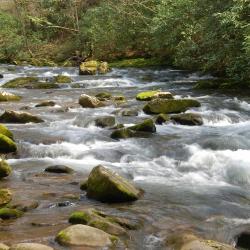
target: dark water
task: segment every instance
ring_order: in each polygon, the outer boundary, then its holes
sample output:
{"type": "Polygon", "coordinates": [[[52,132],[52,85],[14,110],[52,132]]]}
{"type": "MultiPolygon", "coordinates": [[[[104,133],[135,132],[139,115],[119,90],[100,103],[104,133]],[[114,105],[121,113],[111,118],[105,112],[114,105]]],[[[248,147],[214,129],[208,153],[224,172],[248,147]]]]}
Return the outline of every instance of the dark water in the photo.
{"type": "Polygon", "coordinates": [[[68,225],[67,220],[71,212],[86,207],[95,207],[111,214],[116,214],[144,222],[141,229],[131,233],[131,239],[127,240],[128,249],[165,249],[164,238],[171,233],[183,230],[191,230],[205,237],[228,243],[233,243],[234,236],[243,230],[250,229],[250,97],[235,96],[219,93],[193,91],[192,87],[198,79],[207,77],[192,73],[168,69],[150,69],[140,70],[134,69],[114,70],[106,76],[86,77],[79,77],[75,68],[44,68],[1,66],[0,70],[5,75],[0,84],[19,76],[35,75],[46,78],[63,73],[73,78],[75,83],[79,83],[81,88],[72,88],[67,85],[58,90],[9,90],[24,97],[19,103],[1,103],[1,113],[6,109],[18,110],[24,106],[31,106],[30,112],[41,116],[46,122],[42,124],[7,125],[13,132],[19,147],[19,153],[8,160],[14,170],[12,176],[1,183],[1,187],[9,187],[14,191],[16,201],[32,200],[39,201],[39,207],[27,213],[20,219],[6,222],[0,222],[0,241],[8,243],[28,241],[47,243],[57,249],[61,249],[54,241],[54,237],[58,231],[68,225]],[[200,127],[192,127],[170,124],[157,127],[157,133],[147,138],[137,138],[115,141],[110,138],[111,130],[98,128],[93,125],[93,119],[100,116],[115,115],[118,123],[133,124],[147,117],[141,110],[143,103],[137,102],[134,98],[139,91],[160,89],[172,92],[176,98],[197,98],[202,104],[201,108],[191,109],[204,117],[204,125],[200,127]],[[87,199],[84,192],[80,191],[77,183],[87,177],[92,168],[99,164],[109,167],[135,182],[138,187],[145,189],[145,196],[140,200],[131,204],[106,205],[87,199]],[[125,95],[127,103],[120,106],[111,106],[95,109],[84,109],[77,105],[79,96],[83,93],[94,95],[102,91],[108,91],[115,95],[125,95]],[[45,167],[54,164],[67,165],[75,169],[76,173],[72,176],[59,177],[42,173],[45,167]],[[118,114],[121,108],[139,108],[139,117],[123,117],[118,114]],[[54,107],[34,108],[36,104],[44,100],[53,100],[58,104],[54,107]],[[68,194],[81,195],[80,201],[69,199],[68,194]],[[60,107],[70,107],[68,112],[59,112],[60,107]],[[59,207],[58,202],[68,202],[66,207],[59,207]]]}

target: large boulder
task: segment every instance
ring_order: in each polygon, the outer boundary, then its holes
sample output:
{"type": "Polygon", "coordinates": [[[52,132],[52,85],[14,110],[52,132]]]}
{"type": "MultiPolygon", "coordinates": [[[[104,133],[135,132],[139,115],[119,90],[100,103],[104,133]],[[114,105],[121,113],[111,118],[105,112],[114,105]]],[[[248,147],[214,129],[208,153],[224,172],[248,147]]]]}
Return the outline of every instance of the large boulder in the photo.
{"type": "Polygon", "coordinates": [[[10,249],[8,250],[52,250],[54,249],[50,247],[42,244],[34,243],[20,243],[18,244],[12,245],[10,249]]]}
{"type": "Polygon", "coordinates": [[[140,195],[141,195],[141,191],[135,187],[127,180],[116,173],[100,165],[92,170],[88,178],[87,185],[87,196],[94,199],[98,200],[102,202],[120,202],[133,201],[139,199],[140,195]]]}
{"type": "Polygon", "coordinates": [[[229,245],[221,243],[216,241],[210,240],[206,240],[199,238],[194,235],[190,234],[178,234],[178,235],[170,237],[167,241],[167,246],[169,249],[178,250],[219,250],[217,249],[224,250],[236,250],[235,248],[229,245]]]}
{"type": "Polygon", "coordinates": [[[61,245],[69,247],[80,246],[84,248],[84,247],[101,248],[108,247],[112,245],[112,241],[114,238],[110,235],[103,231],[93,227],[77,224],[79,225],[73,225],[59,232],[56,238],[56,241],[61,245]]]}
{"type": "Polygon", "coordinates": [[[12,199],[12,194],[10,190],[8,189],[0,189],[0,207],[7,205],[12,199]]]}
{"type": "Polygon", "coordinates": [[[7,123],[31,123],[29,122],[35,123],[39,123],[44,122],[42,119],[32,114],[27,112],[15,111],[5,111],[0,117],[0,122],[7,123]]]}
{"type": "Polygon", "coordinates": [[[8,137],[2,134],[0,134],[0,154],[4,154],[16,152],[17,151],[17,147],[14,141],[8,137]]]}
{"type": "Polygon", "coordinates": [[[149,101],[153,99],[159,98],[166,99],[173,99],[173,95],[169,92],[155,91],[145,91],[147,92],[142,92],[138,94],[137,93],[136,99],[139,101],[149,101]]]}
{"type": "Polygon", "coordinates": [[[98,62],[93,60],[91,61],[82,62],[79,67],[79,75],[95,75],[97,73],[98,67],[98,62]]]}
{"type": "Polygon", "coordinates": [[[79,99],[79,104],[84,108],[96,108],[105,106],[105,104],[97,98],[95,97],[84,94],[82,94],[79,99]]]}
{"type": "Polygon", "coordinates": [[[170,119],[176,123],[179,124],[184,125],[195,126],[199,126],[203,124],[203,120],[201,116],[199,114],[191,113],[186,113],[182,114],[172,115],[170,119]]]}
{"type": "Polygon", "coordinates": [[[179,113],[184,112],[188,109],[194,107],[200,107],[201,105],[197,100],[191,99],[177,99],[173,100],[161,99],[154,99],[146,104],[143,109],[144,112],[148,114],[173,113],[179,113]]]}
{"type": "Polygon", "coordinates": [[[18,101],[21,100],[21,97],[11,93],[3,91],[1,91],[0,94],[0,102],[14,101],[18,101]]]}
{"type": "Polygon", "coordinates": [[[4,125],[0,124],[0,134],[2,134],[12,139],[14,138],[12,137],[14,137],[12,132],[4,125]]]}
{"type": "Polygon", "coordinates": [[[0,157],[0,179],[1,179],[10,175],[12,170],[8,163],[2,159],[0,157]]]}

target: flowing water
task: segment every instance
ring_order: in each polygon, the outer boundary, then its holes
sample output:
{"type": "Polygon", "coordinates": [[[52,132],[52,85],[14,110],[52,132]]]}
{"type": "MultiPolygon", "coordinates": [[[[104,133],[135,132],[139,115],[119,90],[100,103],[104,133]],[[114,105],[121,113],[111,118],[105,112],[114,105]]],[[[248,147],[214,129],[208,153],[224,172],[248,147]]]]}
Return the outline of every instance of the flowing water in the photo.
{"type": "Polygon", "coordinates": [[[36,75],[45,79],[58,74],[71,76],[79,88],[72,88],[67,84],[60,89],[50,90],[34,90],[16,89],[10,91],[24,97],[19,103],[1,103],[1,112],[7,109],[18,110],[25,105],[32,108],[28,111],[42,117],[46,123],[21,125],[7,124],[14,134],[19,147],[17,155],[12,156],[7,160],[13,167],[13,174],[0,184],[13,190],[16,201],[39,201],[39,207],[25,214],[22,218],[12,221],[0,222],[0,241],[7,243],[22,242],[40,242],[48,244],[58,249],[63,249],[54,242],[54,237],[58,231],[68,225],[67,220],[71,212],[86,207],[95,207],[114,215],[118,215],[138,220],[143,224],[139,230],[134,231],[126,242],[128,249],[165,249],[164,239],[167,235],[182,230],[193,231],[207,238],[233,244],[235,235],[250,228],[250,98],[246,95],[236,95],[191,90],[196,81],[207,76],[171,69],[116,69],[104,76],[78,76],[78,71],[74,68],[52,68],[20,67],[1,65],[1,70],[5,78],[0,80],[0,85],[15,77],[36,75]],[[117,141],[110,139],[111,130],[95,127],[92,121],[97,117],[107,115],[115,116],[118,123],[133,124],[149,117],[141,111],[144,104],[135,100],[136,95],[139,91],[158,89],[172,92],[176,98],[197,98],[203,106],[190,110],[202,115],[204,122],[203,126],[192,127],[172,124],[157,125],[157,133],[145,138],[135,138],[117,141]],[[85,179],[93,167],[100,164],[111,168],[134,182],[145,191],[143,198],[133,203],[110,205],[87,199],[85,193],[79,189],[78,182],[85,179]],[[83,93],[93,95],[106,90],[114,95],[125,95],[128,103],[118,106],[111,106],[95,109],[83,109],[77,104],[79,96],[83,93]],[[45,175],[43,171],[47,166],[55,164],[69,165],[77,172],[71,176],[45,175]],[[139,108],[139,117],[121,117],[118,111],[123,108],[139,108]],[[58,104],[54,107],[35,108],[34,105],[44,100],[53,100],[58,104]],[[69,194],[80,195],[80,200],[69,199],[69,194]],[[70,107],[69,112],[59,112],[65,106],[70,107]]]}

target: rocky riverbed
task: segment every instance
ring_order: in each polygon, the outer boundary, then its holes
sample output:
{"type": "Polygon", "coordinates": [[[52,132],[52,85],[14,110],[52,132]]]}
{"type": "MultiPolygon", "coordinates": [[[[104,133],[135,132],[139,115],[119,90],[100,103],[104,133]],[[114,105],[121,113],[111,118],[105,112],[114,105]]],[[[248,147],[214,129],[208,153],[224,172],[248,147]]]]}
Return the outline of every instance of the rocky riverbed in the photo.
{"type": "MultiPolygon", "coordinates": [[[[245,232],[244,237],[249,241],[250,223],[249,217],[250,207],[250,170],[249,166],[250,138],[250,97],[246,94],[234,94],[193,89],[197,81],[212,78],[194,73],[170,69],[153,68],[149,69],[114,69],[106,75],[88,76],[79,76],[76,68],[22,67],[7,65],[0,65],[0,73],[4,76],[0,80],[0,90],[16,95],[7,98],[5,93],[0,104],[0,123],[6,125],[13,134],[13,139],[17,147],[17,151],[4,156],[12,169],[12,174],[0,180],[0,189],[10,189],[13,198],[7,207],[22,212],[13,218],[3,218],[0,222],[0,241],[14,249],[69,249],[96,249],[111,247],[115,249],[197,249],[230,249],[237,244],[237,236],[245,232]],[[114,171],[125,179],[123,185],[130,188],[130,199],[117,199],[115,188],[112,185],[113,192],[103,198],[102,194],[93,193],[93,186],[90,181],[86,182],[92,170],[98,165],[102,165],[110,171],[114,171]],[[76,246],[74,241],[77,237],[82,239],[86,237],[91,243],[98,239],[99,245],[76,246]],[[30,82],[23,82],[19,89],[10,80],[29,76],[30,82]],[[38,245],[14,246],[19,243],[33,243],[45,245],[49,247],[38,245]]],[[[248,245],[240,244],[246,249],[250,249],[248,245]]]]}

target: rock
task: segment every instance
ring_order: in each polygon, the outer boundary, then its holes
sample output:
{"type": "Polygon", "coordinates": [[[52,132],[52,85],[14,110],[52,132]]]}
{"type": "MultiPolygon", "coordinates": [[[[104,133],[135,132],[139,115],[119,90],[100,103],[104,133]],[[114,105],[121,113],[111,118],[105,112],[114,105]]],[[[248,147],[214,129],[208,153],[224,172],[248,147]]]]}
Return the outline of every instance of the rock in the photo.
{"type": "Polygon", "coordinates": [[[59,173],[60,175],[60,173],[69,174],[73,173],[74,171],[73,169],[67,166],[61,165],[53,165],[55,166],[50,166],[45,169],[45,172],[55,173],[59,173]]]}
{"type": "Polygon", "coordinates": [[[0,208],[0,218],[4,220],[10,219],[14,219],[18,218],[22,216],[23,212],[20,211],[20,210],[8,208],[0,208]]]}
{"type": "Polygon", "coordinates": [[[191,113],[185,113],[183,114],[173,115],[169,118],[172,120],[176,123],[183,125],[195,126],[195,125],[199,126],[203,124],[203,120],[201,116],[199,114],[191,113]]]}
{"type": "Polygon", "coordinates": [[[17,147],[14,141],[8,137],[2,134],[0,134],[0,154],[4,154],[16,152],[17,151],[17,147]]]}
{"type": "Polygon", "coordinates": [[[70,215],[69,222],[72,224],[82,224],[91,226],[97,228],[106,232],[107,233],[118,236],[126,234],[126,231],[122,226],[115,222],[115,218],[102,213],[94,209],[86,209],[81,211],[75,212],[70,215]]]}
{"type": "Polygon", "coordinates": [[[146,104],[143,109],[144,112],[148,114],[152,114],[169,113],[178,113],[185,112],[188,108],[195,107],[200,107],[201,105],[197,100],[191,99],[178,99],[174,100],[160,99],[154,99],[146,104]]]}
{"type": "Polygon", "coordinates": [[[8,163],[2,159],[0,159],[0,179],[1,179],[10,175],[12,170],[8,163]]]}
{"type": "Polygon", "coordinates": [[[14,101],[18,101],[21,100],[21,97],[8,92],[2,91],[0,93],[0,102],[14,101]]]}
{"type": "Polygon", "coordinates": [[[4,78],[3,74],[0,74],[0,78],[4,78]]]}
{"type": "Polygon", "coordinates": [[[37,107],[46,107],[50,106],[51,107],[56,105],[57,104],[53,101],[44,101],[40,103],[34,106],[37,107]]]}
{"type": "Polygon", "coordinates": [[[136,188],[128,181],[114,172],[100,165],[92,170],[88,178],[87,187],[87,196],[94,199],[98,200],[102,202],[120,202],[133,201],[139,199],[140,195],[141,195],[141,191],[136,188]]]}
{"type": "Polygon", "coordinates": [[[110,93],[106,92],[100,92],[102,93],[98,93],[98,94],[94,96],[96,97],[101,101],[108,100],[112,98],[112,95],[110,93]]]}
{"type": "Polygon", "coordinates": [[[0,207],[1,207],[9,203],[12,199],[12,194],[10,190],[8,189],[0,189],[0,207]]]}
{"type": "Polygon", "coordinates": [[[37,201],[33,201],[28,200],[24,201],[21,201],[13,204],[9,204],[8,207],[12,209],[16,209],[23,212],[27,212],[35,209],[39,206],[39,203],[37,201]]]}
{"type": "Polygon", "coordinates": [[[119,129],[124,128],[124,125],[122,124],[116,124],[116,125],[110,128],[111,129],[117,129],[115,130],[119,129]]]}
{"type": "Polygon", "coordinates": [[[109,70],[109,66],[107,62],[101,62],[98,67],[98,71],[100,74],[104,74],[108,73],[110,69],[109,70]]]}
{"type": "Polygon", "coordinates": [[[9,250],[9,247],[6,245],[2,243],[0,243],[0,250],[9,250]]]}
{"type": "Polygon", "coordinates": [[[13,140],[14,137],[12,132],[4,125],[0,124],[0,134],[2,134],[8,137],[13,140]]]}
{"type": "Polygon", "coordinates": [[[32,114],[27,112],[17,111],[5,111],[0,117],[0,122],[7,123],[31,123],[29,122],[35,123],[39,123],[44,122],[42,119],[32,114]]]}
{"type": "Polygon", "coordinates": [[[50,247],[42,244],[34,243],[21,243],[14,245],[8,250],[52,250],[54,249],[50,247]]]}
{"type": "Polygon", "coordinates": [[[113,139],[123,139],[135,137],[140,137],[140,133],[139,135],[136,131],[131,130],[128,128],[120,128],[122,129],[118,129],[111,133],[110,137],[113,139]]]}
{"type": "Polygon", "coordinates": [[[124,109],[123,111],[122,109],[121,115],[124,116],[138,116],[138,111],[134,109],[124,109]]]}
{"type": "Polygon", "coordinates": [[[68,76],[62,75],[58,75],[54,77],[54,81],[57,83],[71,83],[72,81],[72,79],[68,76]]]}
{"type": "Polygon", "coordinates": [[[83,190],[87,190],[87,186],[88,180],[85,180],[81,182],[80,185],[80,189],[83,190]]]}
{"type": "Polygon", "coordinates": [[[23,110],[29,110],[33,109],[29,106],[24,106],[19,109],[20,110],[22,111],[23,110]]]}
{"type": "Polygon", "coordinates": [[[155,123],[161,125],[166,122],[170,120],[170,117],[166,114],[159,114],[155,119],[155,123]]]}
{"type": "Polygon", "coordinates": [[[98,66],[98,62],[93,60],[93,61],[82,62],[79,67],[79,75],[95,75],[97,72],[98,66]]]}
{"type": "Polygon", "coordinates": [[[236,248],[239,249],[248,249],[250,245],[250,233],[248,232],[242,232],[241,234],[236,237],[236,248]]]}
{"type": "Polygon", "coordinates": [[[127,99],[123,96],[121,95],[119,96],[113,96],[112,99],[114,101],[121,102],[125,102],[126,100],[127,99]]]}
{"type": "Polygon", "coordinates": [[[104,116],[106,117],[102,117],[95,119],[95,126],[104,128],[107,127],[111,127],[115,125],[116,123],[115,117],[111,116],[104,116]]]}
{"type": "Polygon", "coordinates": [[[84,108],[96,108],[105,106],[103,102],[101,102],[98,98],[84,94],[82,94],[79,99],[79,104],[84,108]]]}
{"type": "Polygon", "coordinates": [[[61,245],[70,247],[75,246],[102,248],[111,246],[112,245],[112,241],[114,238],[110,235],[99,229],[84,225],[73,225],[59,232],[56,238],[56,241],[61,245]]]}
{"type": "Polygon", "coordinates": [[[18,88],[37,89],[54,89],[59,88],[59,85],[56,84],[52,82],[39,82],[39,79],[36,77],[18,77],[20,78],[16,78],[6,83],[1,87],[6,88],[18,88]]]}
{"type": "Polygon", "coordinates": [[[130,130],[143,132],[147,132],[154,133],[156,132],[156,128],[152,119],[147,119],[142,122],[133,126],[127,128],[131,129],[130,130]]]}
{"type": "Polygon", "coordinates": [[[201,239],[191,234],[178,234],[177,236],[173,236],[168,239],[167,242],[167,247],[174,250],[219,250],[217,249],[224,250],[235,250],[235,248],[229,245],[210,240],[207,240],[201,239]]]}
{"type": "Polygon", "coordinates": [[[169,92],[153,91],[145,91],[147,92],[142,92],[137,95],[136,98],[139,101],[149,101],[153,99],[159,98],[166,99],[173,99],[173,97],[171,93],[169,92]]]}

